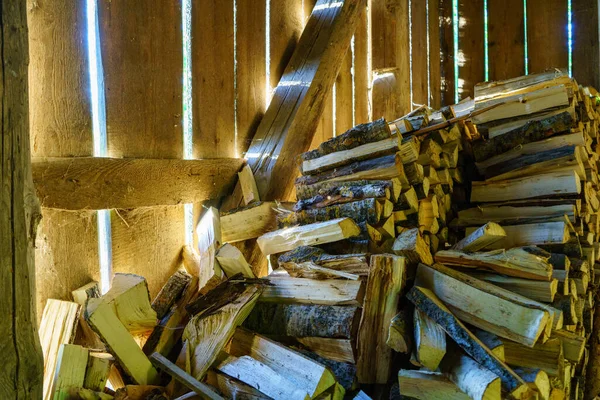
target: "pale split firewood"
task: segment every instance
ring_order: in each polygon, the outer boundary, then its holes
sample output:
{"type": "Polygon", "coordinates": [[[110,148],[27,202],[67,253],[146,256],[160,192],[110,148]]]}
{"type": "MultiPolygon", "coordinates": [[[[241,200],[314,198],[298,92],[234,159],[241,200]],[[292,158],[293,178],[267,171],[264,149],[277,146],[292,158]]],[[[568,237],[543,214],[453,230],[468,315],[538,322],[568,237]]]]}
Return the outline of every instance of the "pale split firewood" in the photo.
{"type": "Polygon", "coordinates": [[[313,262],[309,261],[308,262],[298,263],[287,263],[282,268],[286,269],[291,276],[296,277],[306,277],[310,279],[332,279],[341,278],[351,280],[359,280],[361,275],[350,273],[343,271],[321,266],[313,262]]]}
{"type": "Polygon", "coordinates": [[[446,353],[446,335],[444,330],[435,322],[419,309],[414,309],[414,327],[415,349],[417,359],[421,365],[431,371],[436,371],[442,359],[446,353]]]}
{"type": "Polygon", "coordinates": [[[181,254],[182,265],[188,274],[194,277],[198,277],[199,272],[200,268],[200,257],[195,249],[191,245],[187,244],[182,247],[181,254]]]}
{"type": "Polygon", "coordinates": [[[245,206],[251,203],[260,201],[260,197],[254,176],[252,170],[250,166],[246,164],[242,168],[240,172],[238,172],[238,178],[244,200],[245,206]]]}
{"type": "MultiPolygon", "coordinates": [[[[564,220],[563,221],[547,222],[533,224],[529,224],[506,226],[503,228],[506,234],[506,236],[485,247],[488,249],[497,249],[536,245],[556,244],[560,244],[568,242],[570,238],[569,227],[564,220]]],[[[466,230],[467,235],[472,234],[476,229],[469,226],[466,230]]]]}
{"type": "Polygon", "coordinates": [[[540,73],[532,74],[496,81],[489,81],[477,83],[474,88],[475,102],[475,108],[480,109],[483,101],[501,98],[508,96],[525,93],[561,84],[569,85],[573,85],[573,81],[569,76],[567,70],[550,69],[540,73]]]}
{"type": "Polygon", "coordinates": [[[549,311],[549,307],[513,293],[438,264],[427,266],[420,264],[417,270],[415,284],[431,290],[442,301],[462,320],[475,326],[503,337],[507,337],[529,346],[534,345],[542,333],[546,330],[548,325],[552,326],[552,316],[549,311]],[[481,306],[489,301],[490,307],[481,306]]]}
{"type": "Polygon", "coordinates": [[[156,317],[161,320],[169,311],[173,305],[178,299],[185,289],[192,277],[184,271],[179,270],[175,272],[167,281],[167,282],[161,289],[155,298],[152,302],[152,307],[156,312],[156,317]]]}
{"type": "Polygon", "coordinates": [[[415,189],[413,187],[401,192],[399,203],[396,204],[395,209],[397,209],[405,211],[405,214],[408,215],[418,212],[419,200],[415,189]]]}
{"type": "Polygon", "coordinates": [[[566,214],[570,221],[574,222],[577,215],[577,211],[575,205],[563,204],[565,205],[545,206],[518,207],[506,206],[493,206],[483,205],[458,212],[458,218],[452,221],[451,225],[459,227],[475,226],[484,224],[488,222],[494,222],[503,226],[527,223],[542,222],[561,221],[566,214]]]}
{"type": "Polygon", "coordinates": [[[235,357],[229,356],[215,367],[220,371],[239,380],[263,393],[268,396],[275,399],[304,400],[310,399],[310,397],[305,389],[296,387],[288,378],[282,375],[268,366],[248,356],[235,357]]]}
{"type": "Polygon", "coordinates": [[[399,388],[402,395],[421,400],[468,400],[472,398],[462,391],[451,381],[446,377],[440,373],[421,370],[400,370],[398,373],[399,388]]]}
{"type": "Polygon", "coordinates": [[[568,360],[572,362],[577,363],[582,359],[586,343],[586,338],[574,333],[563,330],[554,330],[552,336],[560,339],[563,345],[564,357],[568,360]]]}
{"type": "Polygon", "coordinates": [[[357,376],[360,383],[387,383],[391,371],[392,351],[385,344],[388,334],[389,322],[396,313],[400,294],[404,287],[406,280],[406,271],[405,258],[389,254],[371,255],[370,264],[370,270],[365,291],[365,296],[358,334],[357,349],[357,376]]]}
{"type": "Polygon", "coordinates": [[[200,381],[210,366],[216,359],[219,353],[230,339],[234,332],[236,327],[245,320],[257,301],[261,291],[258,285],[250,285],[233,300],[206,317],[205,312],[194,316],[187,325],[183,334],[183,340],[187,343],[186,362],[186,371],[200,381]]]}
{"type": "Polygon", "coordinates": [[[87,299],[92,298],[97,298],[101,296],[100,290],[99,283],[95,281],[93,281],[71,292],[74,302],[84,306],[87,299]]]}
{"type": "Polygon", "coordinates": [[[435,255],[435,260],[440,263],[447,265],[456,266],[463,268],[488,270],[505,275],[520,278],[549,281],[552,279],[553,270],[551,265],[548,261],[548,253],[534,246],[527,246],[529,247],[514,248],[507,250],[496,250],[488,252],[478,253],[466,253],[450,250],[446,250],[438,251],[435,255]]]}
{"type": "Polygon", "coordinates": [[[58,352],[56,368],[56,372],[53,378],[51,399],[64,400],[69,399],[69,389],[79,387],[83,387],[88,357],[88,350],[80,346],[71,344],[62,344],[58,352]]]}
{"type": "MultiPolygon", "coordinates": [[[[80,312],[79,323],[80,329],[77,334],[76,343],[91,349],[104,350],[104,345],[97,335],[95,333],[89,326],[82,314],[80,312]]],[[[99,282],[93,281],[71,292],[74,301],[84,307],[88,298],[99,298],[101,295],[99,282]]]]}
{"type": "Polygon", "coordinates": [[[560,172],[535,175],[535,176],[519,178],[498,182],[472,182],[471,202],[497,202],[524,199],[530,199],[540,197],[554,197],[562,195],[576,195],[581,193],[581,185],[580,180],[576,173],[572,171],[570,172],[560,172]]]}
{"type": "Polygon", "coordinates": [[[294,344],[300,344],[304,348],[324,358],[334,361],[345,363],[350,363],[354,364],[356,361],[354,346],[353,341],[349,339],[323,338],[317,337],[308,337],[288,338],[274,337],[273,339],[279,342],[294,344]]]}
{"type": "Polygon", "coordinates": [[[258,243],[263,254],[273,254],[282,253],[293,249],[299,246],[308,246],[312,245],[332,242],[356,236],[360,233],[360,229],[351,219],[345,218],[341,218],[328,221],[296,227],[282,229],[273,232],[267,233],[258,238],[258,243]]]}
{"type": "Polygon", "coordinates": [[[451,247],[451,250],[456,250],[469,253],[478,251],[487,247],[503,239],[507,236],[505,230],[499,225],[493,222],[488,222],[488,223],[476,229],[460,241],[451,247]]]}
{"type": "Polygon", "coordinates": [[[228,243],[227,243],[220,247],[216,254],[216,258],[221,268],[227,277],[229,278],[241,272],[243,276],[247,278],[255,278],[251,265],[246,260],[240,250],[234,246],[228,243]]]}
{"type": "Polygon", "coordinates": [[[223,274],[215,257],[217,251],[223,242],[219,212],[215,207],[210,207],[204,213],[196,227],[196,231],[198,239],[198,253],[200,257],[199,269],[196,275],[199,277],[199,288],[204,287],[209,280],[214,276],[221,277],[223,274]]]}
{"type": "Polygon", "coordinates": [[[398,140],[400,141],[398,154],[400,155],[402,163],[404,164],[417,161],[419,156],[420,150],[420,142],[417,138],[413,136],[407,137],[402,137],[398,136],[398,140]]]}
{"type": "Polygon", "coordinates": [[[342,272],[358,276],[367,276],[369,269],[367,258],[365,254],[352,254],[330,255],[320,248],[308,246],[300,246],[295,249],[281,255],[278,260],[279,267],[286,269],[291,276],[315,279],[326,279],[340,276],[331,273],[331,270],[342,272]],[[323,270],[317,271],[312,264],[314,264],[327,269],[327,271],[323,270]],[[311,263],[305,268],[302,266],[307,262],[311,263]]]}
{"type": "Polygon", "coordinates": [[[100,392],[103,391],[109,376],[113,359],[110,354],[104,353],[94,353],[90,352],[87,358],[87,366],[85,372],[83,387],[91,390],[100,392]]]}
{"type": "Polygon", "coordinates": [[[233,378],[228,375],[213,369],[208,371],[207,378],[207,383],[219,390],[225,398],[232,399],[261,400],[271,400],[271,398],[252,387],[238,380],[233,378]]]}
{"type": "Polygon", "coordinates": [[[445,358],[441,365],[441,369],[456,386],[470,398],[476,400],[501,399],[501,379],[493,372],[479,364],[470,357],[459,351],[454,351],[452,354],[445,358]]]}
{"type": "Polygon", "coordinates": [[[43,396],[45,400],[51,399],[53,395],[52,388],[52,383],[54,378],[57,365],[59,351],[62,345],[72,343],[75,337],[76,328],[79,318],[81,309],[80,305],[76,303],[52,299],[48,299],[45,306],[38,332],[39,334],[44,362],[43,396]]]}
{"type": "Polygon", "coordinates": [[[480,329],[474,329],[473,332],[478,339],[500,360],[505,361],[504,352],[504,346],[502,342],[497,335],[480,329]]]}
{"type": "Polygon", "coordinates": [[[352,397],[352,400],[372,400],[370,396],[369,396],[361,390],[352,397]]]}
{"type": "Polygon", "coordinates": [[[307,391],[310,397],[314,398],[335,384],[335,379],[332,373],[325,367],[307,357],[264,337],[242,328],[237,328],[231,340],[228,353],[236,357],[249,356],[276,371],[287,378],[293,385],[307,391]]]}
{"type": "Polygon", "coordinates": [[[409,264],[416,264],[420,262],[430,265],[434,262],[429,247],[425,242],[418,228],[412,228],[414,229],[409,229],[401,233],[396,239],[392,247],[393,252],[397,255],[404,256],[409,264]]]}
{"type": "Polygon", "coordinates": [[[475,272],[467,271],[468,274],[480,280],[486,281],[536,301],[551,303],[553,302],[558,288],[558,280],[554,279],[547,281],[527,279],[512,277],[490,273],[474,271],[475,272]]]}
{"type": "Polygon", "coordinates": [[[153,353],[150,357],[151,362],[158,368],[168,373],[171,377],[179,382],[195,393],[199,395],[204,399],[219,400],[224,399],[211,388],[211,387],[197,380],[159,353],[153,353]]]}
{"type": "Polygon", "coordinates": [[[126,373],[138,384],[150,384],[156,381],[157,377],[157,373],[145,355],[139,347],[124,325],[117,316],[113,307],[102,299],[92,299],[87,300],[85,311],[85,317],[92,328],[100,337],[119,363],[125,373],[126,373]]]}
{"type": "Polygon", "coordinates": [[[223,243],[230,243],[242,241],[259,237],[259,236],[276,228],[276,213],[275,208],[278,206],[273,202],[257,202],[240,209],[233,210],[227,213],[223,213],[220,218],[221,234],[223,243]]]}
{"type": "Polygon", "coordinates": [[[540,400],[548,400],[550,396],[551,387],[549,378],[546,372],[540,369],[534,368],[514,368],[515,373],[517,373],[530,387],[538,393],[540,400]]]}
{"type": "Polygon", "coordinates": [[[501,339],[504,343],[506,363],[515,367],[536,368],[542,369],[550,376],[554,377],[559,376],[563,373],[564,365],[563,347],[559,338],[552,338],[544,343],[538,343],[534,346],[530,347],[505,339],[501,339]]]}
{"type": "Polygon", "coordinates": [[[147,283],[144,277],[133,274],[116,273],[113,278],[110,290],[100,300],[113,308],[115,314],[129,332],[134,334],[146,332],[153,329],[157,323],[157,313],[151,306],[147,283]]]}
{"type": "Polygon", "coordinates": [[[373,142],[366,143],[354,148],[330,153],[315,159],[304,160],[300,165],[300,172],[304,175],[314,174],[342,166],[353,162],[397,152],[399,139],[395,136],[373,142]]]}
{"type": "Polygon", "coordinates": [[[470,356],[483,366],[498,376],[501,380],[503,388],[509,392],[516,398],[525,398],[529,391],[529,389],[524,381],[516,374],[501,360],[497,357],[471,332],[452,313],[430,290],[416,286],[409,291],[407,297],[412,303],[440,325],[453,340],[470,356]]]}
{"type": "Polygon", "coordinates": [[[412,320],[413,318],[409,309],[406,306],[402,311],[392,318],[389,327],[388,336],[386,344],[395,351],[402,353],[412,353],[413,337],[413,325],[412,320]]]}
{"type": "Polygon", "coordinates": [[[280,276],[270,276],[264,279],[268,280],[269,284],[264,286],[262,293],[259,299],[260,302],[272,302],[281,303],[304,304],[343,305],[352,305],[357,306],[362,305],[364,294],[364,282],[357,280],[343,280],[337,279],[317,280],[280,276]]]}

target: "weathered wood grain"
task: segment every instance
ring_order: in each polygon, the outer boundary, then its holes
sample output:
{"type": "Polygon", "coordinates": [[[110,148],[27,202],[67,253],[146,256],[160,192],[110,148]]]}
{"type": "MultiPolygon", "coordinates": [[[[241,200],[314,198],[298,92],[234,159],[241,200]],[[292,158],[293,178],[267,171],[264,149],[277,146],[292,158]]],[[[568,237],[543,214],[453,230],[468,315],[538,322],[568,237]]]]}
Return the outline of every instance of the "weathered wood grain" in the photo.
{"type": "Polygon", "coordinates": [[[503,2],[492,1],[488,3],[488,26],[489,78],[492,80],[502,80],[511,78],[525,74],[524,39],[524,13],[523,0],[507,0],[503,2]]]}
{"type": "Polygon", "coordinates": [[[567,7],[567,2],[562,0],[528,0],[527,5],[527,21],[529,73],[533,73],[542,72],[547,69],[554,68],[567,68],[568,64],[568,47],[567,26],[568,22],[567,7]]]}

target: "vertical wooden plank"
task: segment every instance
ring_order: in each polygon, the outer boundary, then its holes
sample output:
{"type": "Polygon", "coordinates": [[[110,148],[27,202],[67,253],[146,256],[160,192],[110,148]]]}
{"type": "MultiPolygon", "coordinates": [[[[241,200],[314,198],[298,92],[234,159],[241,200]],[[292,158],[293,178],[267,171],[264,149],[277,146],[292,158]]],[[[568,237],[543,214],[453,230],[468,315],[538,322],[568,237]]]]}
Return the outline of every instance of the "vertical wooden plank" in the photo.
{"type": "Polygon", "coordinates": [[[451,105],[455,103],[455,79],[454,61],[455,57],[454,50],[452,12],[452,0],[440,0],[440,39],[441,61],[441,68],[442,80],[441,84],[442,92],[442,106],[451,105]]]}
{"type": "MultiPolygon", "coordinates": [[[[182,47],[181,2],[158,2],[151,0],[141,0],[133,7],[125,1],[99,2],[100,36],[105,75],[106,110],[109,156],[179,158],[183,155],[182,120],[182,47]]],[[[185,239],[185,230],[183,206],[175,206],[113,211],[111,218],[113,257],[113,271],[136,273],[146,277],[152,297],[176,268],[175,262],[185,239]]],[[[195,41],[210,42],[215,52],[220,48],[215,42],[197,35],[195,41]]],[[[213,102],[218,103],[227,94],[223,90],[219,96],[213,96],[213,102]]],[[[209,65],[211,58],[207,56],[203,61],[209,65]]],[[[194,112],[196,119],[204,115],[194,112]]],[[[200,92],[200,88],[196,87],[194,93],[200,92]]]]}
{"type": "Polygon", "coordinates": [[[0,99],[2,107],[2,134],[0,144],[0,254],[0,310],[2,317],[0,328],[0,349],[2,353],[3,368],[0,374],[0,399],[38,399],[42,397],[43,384],[42,380],[44,365],[41,354],[40,340],[37,334],[34,300],[34,242],[36,228],[40,217],[39,204],[32,181],[29,132],[28,87],[28,60],[27,5],[25,0],[1,3],[0,45],[2,50],[0,64],[0,99]]]}
{"type": "Polygon", "coordinates": [[[237,19],[236,23],[237,27],[237,56],[236,86],[237,134],[236,147],[238,156],[242,156],[247,149],[266,108],[266,55],[265,30],[266,4],[265,0],[258,1],[254,0],[237,0],[237,19]]]}
{"type": "Polygon", "coordinates": [[[395,6],[395,15],[397,27],[395,36],[397,45],[396,56],[396,69],[395,73],[397,98],[396,115],[394,118],[407,114],[412,110],[412,106],[410,92],[410,70],[411,66],[410,53],[410,29],[408,21],[410,11],[408,0],[394,0],[395,6]]]}
{"type": "Polygon", "coordinates": [[[366,9],[361,14],[355,35],[354,70],[355,92],[355,123],[359,124],[371,121],[371,106],[372,102],[371,95],[372,70],[371,65],[371,44],[370,40],[371,24],[370,16],[371,0],[368,0],[366,9]]]}
{"type": "Polygon", "coordinates": [[[270,47],[269,52],[270,56],[270,79],[271,89],[276,87],[291,57],[302,32],[305,22],[304,10],[312,7],[303,4],[302,0],[266,0],[270,2],[270,47]]]}
{"type": "Polygon", "coordinates": [[[352,70],[352,61],[353,57],[352,48],[349,48],[347,53],[342,62],[339,74],[336,79],[335,90],[335,134],[338,135],[343,133],[353,127],[353,93],[352,70]]]}
{"type": "Polygon", "coordinates": [[[459,0],[459,16],[464,22],[460,23],[459,32],[459,50],[461,54],[461,64],[459,64],[459,89],[460,99],[474,96],[474,85],[485,80],[484,39],[484,0],[459,0]]]}
{"type": "MultiPolygon", "coordinates": [[[[371,18],[372,22],[371,29],[372,51],[372,63],[373,69],[383,69],[396,67],[397,62],[396,57],[397,42],[396,29],[397,22],[396,15],[396,8],[398,0],[373,0],[371,6],[371,18]]],[[[408,18],[404,23],[408,24],[408,18]]]]}
{"type": "Polygon", "coordinates": [[[194,158],[200,158],[234,157],[235,152],[234,101],[234,55],[233,0],[208,0],[193,2],[192,9],[192,69],[194,138],[193,136],[194,158]]]}
{"type": "Polygon", "coordinates": [[[503,2],[492,1],[488,2],[488,32],[489,80],[503,80],[519,76],[524,75],[525,71],[524,46],[524,7],[523,0],[507,0],[503,2]]]}
{"type": "Polygon", "coordinates": [[[324,109],[314,136],[310,146],[310,150],[316,148],[323,142],[330,139],[334,136],[333,119],[334,119],[333,108],[333,96],[331,93],[327,98],[324,103],[324,109]]]}
{"type": "MultiPolygon", "coordinates": [[[[86,34],[86,9],[59,2],[38,2],[30,0],[28,6],[30,60],[29,69],[29,79],[31,139],[31,152],[34,157],[93,156],[93,137],[86,34]]],[[[96,211],[69,212],[42,208],[42,218],[36,239],[35,261],[37,266],[36,281],[36,304],[39,322],[47,298],[70,299],[70,292],[93,279],[99,280],[99,265],[96,211]]]]}
{"type": "Polygon", "coordinates": [[[413,109],[419,105],[428,105],[428,67],[427,44],[427,37],[428,33],[427,24],[427,1],[411,1],[411,22],[412,62],[412,93],[413,109]]]}
{"type": "Polygon", "coordinates": [[[395,68],[386,72],[374,74],[373,83],[373,119],[375,120],[383,117],[390,121],[392,121],[402,115],[398,111],[397,81],[395,68]]]}
{"type": "Polygon", "coordinates": [[[567,29],[568,19],[567,0],[527,0],[527,21],[529,73],[538,73],[550,68],[555,68],[566,69],[568,66],[568,38],[567,29]]]}
{"type": "Polygon", "coordinates": [[[573,64],[573,76],[580,84],[592,86],[596,88],[600,88],[600,50],[599,45],[600,39],[599,34],[600,30],[599,23],[599,2],[588,0],[572,0],[573,48],[572,60],[573,64]]]}
{"type": "Polygon", "coordinates": [[[441,59],[440,34],[441,24],[439,10],[439,0],[428,0],[429,42],[429,72],[430,76],[429,87],[430,91],[429,96],[430,106],[436,109],[440,108],[441,104],[441,59]]]}

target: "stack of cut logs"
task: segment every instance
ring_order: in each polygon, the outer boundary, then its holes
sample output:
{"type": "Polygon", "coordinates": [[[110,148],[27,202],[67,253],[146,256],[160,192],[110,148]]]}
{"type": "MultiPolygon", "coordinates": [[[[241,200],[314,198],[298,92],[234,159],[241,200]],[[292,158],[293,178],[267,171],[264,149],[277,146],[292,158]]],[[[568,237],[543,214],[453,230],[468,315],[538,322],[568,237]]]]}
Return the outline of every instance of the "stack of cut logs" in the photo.
{"type": "Polygon", "coordinates": [[[227,212],[208,208],[197,227],[199,253],[186,245],[182,251],[182,268],[173,274],[151,303],[145,278],[130,274],[116,274],[107,293],[102,296],[96,281],[73,291],[73,301],[48,300],[39,330],[45,359],[44,399],[231,399],[502,399],[574,399],[593,398],[600,392],[599,321],[593,322],[599,265],[598,177],[600,104],[595,90],[581,87],[566,75],[554,72],[477,85],[474,98],[436,112],[424,106],[391,123],[380,120],[358,126],[298,157],[301,175],[296,182],[297,203],[261,202],[252,172],[247,166],[238,174],[244,206],[227,212]],[[270,274],[260,274],[251,248],[255,244],[270,261],[270,274]]]}

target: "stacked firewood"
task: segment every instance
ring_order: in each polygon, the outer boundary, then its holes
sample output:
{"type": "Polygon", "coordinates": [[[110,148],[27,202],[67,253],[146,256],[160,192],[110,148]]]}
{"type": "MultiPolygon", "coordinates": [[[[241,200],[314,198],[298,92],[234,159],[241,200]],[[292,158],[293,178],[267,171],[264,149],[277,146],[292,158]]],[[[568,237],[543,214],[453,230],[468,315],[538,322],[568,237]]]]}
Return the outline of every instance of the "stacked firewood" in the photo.
{"type": "Polygon", "coordinates": [[[406,297],[415,305],[413,317],[400,314],[394,322],[398,338],[405,338],[409,321],[414,323],[414,335],[398,343],[412,342],[415,364],[422,366],[421,370],[401,370],[399,374],[400,393],[418,398],[498,398],[583,399],[589,361],[592,387],[597,380],[594,356],[597,339],[589,341],[594,332],[593,322],[597,284],[595,271],[600,254],[598,250],[598,123],[598,114],[595,90],[580,87],[564,73],[552,72],[504,81],[480,84],[475,89],[474,111],[487,110],[473,117],[478,134],[466,149],[472,156],[481,178],[471,183],[470,208],[462,209],[450,224],[453,229],[465,229],[465,237],[447,250],[438,251],[434,256],[436,265],[419,265],[414,286],[406,297]]]}

